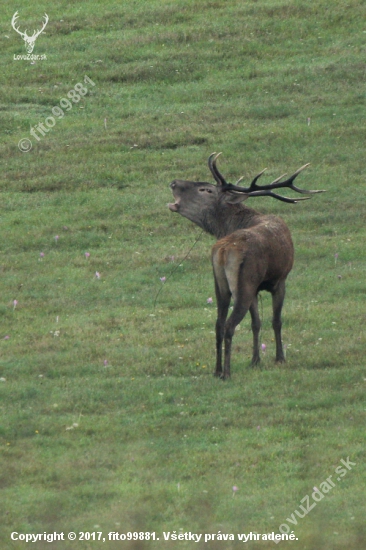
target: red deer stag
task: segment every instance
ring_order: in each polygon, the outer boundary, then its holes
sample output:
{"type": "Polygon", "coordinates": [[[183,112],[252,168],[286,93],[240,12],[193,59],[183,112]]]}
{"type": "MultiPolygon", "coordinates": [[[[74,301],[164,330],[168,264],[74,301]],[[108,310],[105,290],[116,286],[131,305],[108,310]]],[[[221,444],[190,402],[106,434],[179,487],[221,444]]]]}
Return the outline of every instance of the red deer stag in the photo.
{"type": "Polygon", "coordinates": [[[235,329],[249,310],[251,315],[253,336],[253,347],[252,366],[260,362],[259,343],[260,321],[257,298],[258,292],[265,290],[272,294],[273,310],[273,326],[276,344],[276,361],[285,361],[281,337],[281,312],[285,295],[285,281],[293,265],[294,249],[289,229],[282,219],[273,215],[265,215],[240,203],[250,197],[269,196],[285,202],[294,203],[305,198],[297,200],[279,195],[272,191],[282,188],[289,188],[299,193],[311,194],[322,192],[317,190],[308,191],[297,188],[293,183],[298,174],[309,165],[304,165],[285,181],[280,181],[284,176],[276,179],[270,184],[259,186],[257,181],[264,171],[256,176],[249,187],[245,188],[237,185],[242,178],[234,185],[228,183],[218,169],[216,163],[219,154],[214,153],[209,156],[208,165],[217,185],[204,182],[198,182],[175,180],[170,184],[175,202],[168,205],[172,212],[177,212],[190,220],[218,239],[212,250],[212,261],[214,273],[217,302],[216,341],[216,366],[215,375],[223,379],[230,377],[230,363],[232,339],[235,329]],[[222,369],[222,343],[224,339],[225,346],[224,369],[222,369]],[[234,301],[232,314],[227,318],[231,297],[234,301]]]}

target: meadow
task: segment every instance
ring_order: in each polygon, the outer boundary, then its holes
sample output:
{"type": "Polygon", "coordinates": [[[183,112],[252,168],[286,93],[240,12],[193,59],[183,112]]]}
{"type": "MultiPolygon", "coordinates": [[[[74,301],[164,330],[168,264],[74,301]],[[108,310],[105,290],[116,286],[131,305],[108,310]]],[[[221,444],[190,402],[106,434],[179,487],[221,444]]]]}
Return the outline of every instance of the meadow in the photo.
{"type": "MultiPolygon", "coordinates": [[[[365,506],[365,305],[365,80],[366,28],[362,1],[234,0],[151,0],[55,2],[3,0],[0,11],[1,77],[0,104],[1,203],[0,300],[0,549],[86,549],[205,548],[233,550],[243,546],[236,534],[276,532],[286,523],[298,540],[279,544],[300,550],[366,549],[365,506]],[[172,199],[169,184],[174,178],[213,181],[206,162],[211,152],[221,150],[220,169],[232,183],[244,174],[246,183],[266,166],[263,184],[310,161],[311,165],[297,179],[299,187],[326,191],[294,206],[264,197],[249,200],[249,207],[281,216],[291,229],[295,247],[295,265],[289,277],[283,315],[286,364],[275,364],[270,295],[261,293],[262,341],[266,346],[260,368],[250,368],[252,342],[249,317],[244,319],[234,337],[231,381],[214,379],[216,310],[210,252],[214,239],[166,207],[172,199]],[[11,540],[10,533],[102,532],[106,542],[80,540],[59,542],[11,540]],[[15,58],[26,54],[23,38],[10,27],[16,9],[20,30],[39,28],[45,12],[50,19],[36,42],[33,53],[47,58],[33,61],[15,58]],[[236,540],[164,541],[163,532],[234,535],[236,540]],[[331,476],[335,484],[307,515],[301,512],[300,503],[331,476]],[[108,541],[108,532],[154,532],[161,540],[108,541]],[[338,477],[335,469],[349,459],[354,465],[338,477]]],[[[249,549],[278,548],[272,541],[245,542],[249,549]]]]}

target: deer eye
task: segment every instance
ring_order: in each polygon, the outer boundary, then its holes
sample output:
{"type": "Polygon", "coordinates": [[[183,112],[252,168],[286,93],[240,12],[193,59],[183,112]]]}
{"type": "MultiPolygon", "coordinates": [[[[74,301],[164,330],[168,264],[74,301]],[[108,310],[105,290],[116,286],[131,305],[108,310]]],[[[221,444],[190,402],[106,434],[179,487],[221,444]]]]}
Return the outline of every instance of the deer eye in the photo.
{"type": "Polygon", "coordinates": [[[212,190],[210,189],[205,188],[201,188],[200,187],[199,192],[203,192],[212,193],[212,190]]]}

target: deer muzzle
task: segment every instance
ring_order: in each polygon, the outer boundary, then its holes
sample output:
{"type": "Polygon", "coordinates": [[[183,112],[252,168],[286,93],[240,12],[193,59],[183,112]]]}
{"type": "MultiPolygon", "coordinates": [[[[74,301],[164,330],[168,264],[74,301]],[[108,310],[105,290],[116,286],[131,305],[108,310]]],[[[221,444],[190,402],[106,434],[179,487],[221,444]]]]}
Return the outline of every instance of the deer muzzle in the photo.
{"type": "Polygon", "coordinates": [[[174,180],[169,186],[172,190],[175,201],[174,203],[168,203],[168,205],[169,209],[173,212],[178,212],[180,199],[175,197],[174,194],[174,188],[176,187],[176,183],[174,180]]]}

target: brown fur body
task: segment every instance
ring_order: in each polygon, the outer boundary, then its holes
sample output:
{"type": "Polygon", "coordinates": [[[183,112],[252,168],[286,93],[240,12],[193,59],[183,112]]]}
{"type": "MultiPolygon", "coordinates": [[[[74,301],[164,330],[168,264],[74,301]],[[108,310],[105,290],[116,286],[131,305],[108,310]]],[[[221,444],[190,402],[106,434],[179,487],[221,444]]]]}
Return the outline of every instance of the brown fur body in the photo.
{"type": "Polygon", "coordinates": [[[228,285],[234,301],[242,285],[253,287],[254,291],[265,290],[271,291],[276,289],[278,281],[285,279],[293,266],[294,252],[290,233],[284,222],[278,218],[267,220],[265,219],[260,223],[250,228],[238,230],[216,242],[212,249],[212,262],[215,276],[220,287],[228,285]],[[239,274],[243,280],[239,282],[239,274]]]}
{"type": "Polygon", "coordinates": [[[283,351],[281,335],[281,312],[285,291],[285,280],[293,265],[294,251],[290,233],[285,223],[279,218],[272,216],[260,216],[260,221],[255,225],[245,229],[240,229],[217,241],[212,250],[212,262],[215,280],[215,286],[218,308],[218,317],[216,325],[216,337],[217,359],[215,375],[225,377],[230,376],[230,365],[231,341],[236,327],[250,309],[252,319],[253,341],[253,351],[252,364],[256,365],[260,361],[259,348],[259,333],[261,325],[258,310],[257,297],[258,291],[265,290],[271,292],[273,299],[273,326],[276,338],[276,360],[281,362],[285,359],[283,351]],[[222,374],[222,342],[225,338],[225,358],[224,371],[222,374]],[[226,320],[231,299],[233,299],[233,310],[231,316],[226,320]]]}

